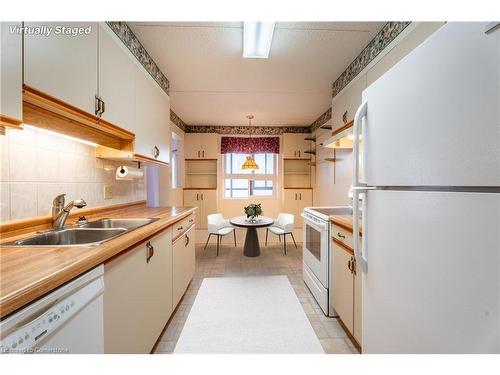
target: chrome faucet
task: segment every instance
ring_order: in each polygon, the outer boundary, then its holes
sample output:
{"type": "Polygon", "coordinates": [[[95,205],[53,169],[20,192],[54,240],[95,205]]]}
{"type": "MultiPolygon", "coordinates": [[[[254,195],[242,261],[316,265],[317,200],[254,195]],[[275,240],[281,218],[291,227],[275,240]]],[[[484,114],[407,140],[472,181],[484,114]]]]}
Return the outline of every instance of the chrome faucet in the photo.
{"type": "Polygon", "coordinates": [[[65,194],[62,194],[55,197],[53,201],[52,212],[52,225],[54,229],[60,229],[64,227],[65,223],[70,211],[73,207],[82,208],[86,206],[86,202],[82,199],[77,199],[71,202],[64,206],[65,202],[65,194]]]}

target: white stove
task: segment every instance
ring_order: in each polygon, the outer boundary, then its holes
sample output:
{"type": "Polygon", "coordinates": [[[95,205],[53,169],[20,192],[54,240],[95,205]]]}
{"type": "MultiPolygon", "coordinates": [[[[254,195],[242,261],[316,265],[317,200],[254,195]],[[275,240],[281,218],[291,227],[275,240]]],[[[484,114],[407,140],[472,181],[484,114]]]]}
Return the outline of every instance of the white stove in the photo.
{"type": "Polygon", "coordinates": [[[331,225],[330,218],[331,215],[352,215],[352,208],[347,206],[341,207],[308,207],[303,210],[302,216],[304,220],[303,233],[303,279],[325,314],[329,316],[338,316],[332,305],[330,295],[333,290],[333,255],[331,255],[330,242],[330,229],[331,225]]]}

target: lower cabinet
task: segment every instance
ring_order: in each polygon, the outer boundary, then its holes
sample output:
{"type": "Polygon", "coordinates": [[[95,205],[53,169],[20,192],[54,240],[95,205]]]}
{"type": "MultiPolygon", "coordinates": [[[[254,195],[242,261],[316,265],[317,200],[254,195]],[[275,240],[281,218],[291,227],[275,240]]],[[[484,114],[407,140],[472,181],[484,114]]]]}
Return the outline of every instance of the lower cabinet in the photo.
{"type": "Polygon", "coordinates": [[[191,207],[199,207],[195,214],[195,222],[198,229],[207,229],[207,215],[219,212],[218,211],[217,194],[217,189],[211,189],[203,190],[184,190],[184,206],[191,207]]]}
{"type": "Polygon", "coordinates": [[[193,225],[184,233],[172,241],[173,261],[173,305],[174,309],[179,302],[186,290],[195,272],[195,226],[193,225]]]}
{"type": "Polygon", "coordinates": [[[333,292],[333,306],[338,315],[344,325],[360,346],[362,345],[361,336],[362,338],[362,296],[361,271],[356,269],[356,261],[351,248],[345,244],[332,239],[332,243],[334,262],[333,283],[334,281],[333,292]]]}
{"type": "Polygon", "coordinates": [[[304,208],[312,206],[312,189],[284,189],[283,200],[283,206],[285,212],[293,214],[295,218],[295,228],[303,228],[303,221],[301,215],[304,208]]]}
{"type": "Polygon", "coordinates": [[[173,311],[172,286],[172,229],[170,228],[146,242],[113,259],[105,264],[104,322],[105,348],[105,353],[149,353],[153,347],[173,311]]]}
{"type": "Polygon", "coordinates": [[[354,310],[354,280],[350,264],[354,260],[352,253],[334,241],[333,240],[334,255],[334,282],[333,305],[335,310],[346,327],[351,333],[353,332],[354,310]]]}

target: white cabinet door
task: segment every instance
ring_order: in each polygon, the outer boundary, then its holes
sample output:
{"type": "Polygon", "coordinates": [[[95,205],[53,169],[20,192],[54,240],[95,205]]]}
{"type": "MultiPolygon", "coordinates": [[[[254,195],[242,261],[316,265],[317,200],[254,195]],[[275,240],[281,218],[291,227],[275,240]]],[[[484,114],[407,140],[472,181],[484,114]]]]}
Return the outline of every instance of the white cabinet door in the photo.
{"type": "Polygon", "coordinates": [[[195,239],[194,235],[195,231],[193,226],[187,232],[173,242],[173,303],[172,308],[175,309],[175,308],[184,294],[194,274],[195,268],[195,239]]]}
{"type": "Polygon", "coordinates": [[[199,190],[201,203],[200,218],[200,229],[206,229],[208,225],[207,224],[207,215],[217,213],[218,211],[217,194],[217,190],[199,190]]]}
{"type": "Polygon", "coordinates": [[[295,134],[288,133],[284,133],[283,136],[283,157],[286,158],[296,158],[298,157],[297,152],[297,144],[295,134]]]}
{"type": "Polygon", "coordinates": [[[133,121],[135,121],[135,72],[136,66],[123,44],[106,25],[99,24],[99,94],[105,105],[105,111],[102,115],[103,118],[120,127],[133,131],[133,121]]]}
{"type": "Polygon", "coordinates": [[[200,192],[196,190],[184,190],[183,205],[187,207],[198,207],[194,214],[195,216],[195,224],[199,229],[201,226],[201,207],[200,192]]]}
{"type": "Polygon", "coordinates": [[[298,190],[294,189],[284,189],[283,198],[283,212],[293,214],[295,217],[297,223],[297,215],[299,215],[298,208],[298,190]]]}
{"type": "Polygon", "coordinates": [[[303,227],[303,220],[301,216],[302,211],[303,212],[304,207],[310,207],[313,205],[312,198],[312,190],[310,189],[299,189],[301,190],[297,190],[297,196],[298,196],[296,212],[295,217],[295,223],[296,227],[301,228],[303,227]]]}
{"type": "Polygon", "coordinates": [[[184,154],[186,159],[199,159],[202,157],[201,148],[201,134],[195,133],[186,133],[184,136],[184,154]]]}
{"type": "Polygon", "coordinates": [[[298,158],[303,159],[309,159],[311,158],[311,154],[305,153],[305,151],[310,150],[311,150],[311,141],[310,141],[303,139],[309,135],[305,133],[295,134],[296,138],[296,142],[297,148],[298,158]]]}
{"type": "Polygon", "coordinates": [[[149,353],[169,318],[172,311],[172,233],[170,229],[154,237],[147,243],[142,244],[105,264],[104,322],[105,342],[105,353],[149,353]],[[148,249],[148,243],[153,247],[154,255],[148,260],[148,255],[152,255],[148,249]]]}
{"type": "Polygon", "coordinates": [[[9,117],[14,120],[22,121],[23,117],[22,112],[22,34],[11,33],[10,29],[17,26],[21,26],[21,22],[2,22],[0,35],[1,37],[0,60],[0,114],[9,117]]]}
{"type": "Polygon", "coordinates": [[[200,135],[201,149],[201,157],[205,159],[217,159],[220,153],[218,142],[218,133],[205,133],[200,135]]]}
{"type": "Polygon", "coordinates": [[[348,330],[352,333],[353,331],[353,320],[354,308],[353,304],[354,298],[354,284],[353,275],[348,265],[353,256],[333,241],[332,242],[334,261],[334,278],[333,282],[334,286],[333,297],[333,307],[348,330]]]}
{"type": "Polygon", "coordinates": [[[24,83],[32,87],[92,114],[95,114],[95,96],[98,92],[97,87],[98,76],[97,71],[98,37],[98,24],[94,22],[70,23],[40,23],[26,22],[25,26],[34,27],[43,25],[54,28],[50,36],[43,35],[24,35],[24,83]],[[58,26],[71,27],[91,27],[90,34],[75,35],[56,34],[54,29],[58,26]]]}
{"type": "Polygon", "coordinates": [[[155,158],[155,147],[157,147],[159,152],[157,159],[165,162],[169,162],[169,142],[170,124],[169,115],[170,107],[168,95],[166,95],[155,81],[144,71],[140,67],[136,67],[135,72],[135,85],[136,89],[135,104],[135,115],[134,132],[136,136],[135,143],[135,153],[143,155],[151,158],[155,158]]]}
{"type": "Polygon", "coordinates": [[[349,89],[346,95],[345,111],[347,112],[346,117],[347,122],[354,120],[355,113],[361,104],[362,96],[362,92],[366,87],[366,74],[361,75],[363,76],[358,77],[349,89]]]}

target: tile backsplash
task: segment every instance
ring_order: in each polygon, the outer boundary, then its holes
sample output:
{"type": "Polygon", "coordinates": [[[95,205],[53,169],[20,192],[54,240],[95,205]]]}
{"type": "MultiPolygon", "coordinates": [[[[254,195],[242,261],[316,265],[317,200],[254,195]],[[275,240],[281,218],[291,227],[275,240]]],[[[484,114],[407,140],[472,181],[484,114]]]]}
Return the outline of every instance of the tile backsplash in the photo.
{"type": "Polygon", "coordinates": [[[87,207],[95,207],[129,202],[146,199],[146,178],[132,181],[115,180],[115,172],[120,163],[95,158],[95,146],[89,145],[35,128],[26,128],[22,130],[8,129],[6,136],[0,136],[0,222],[51,214],[52,199],[58,194],[66,193],[66,202],[82,197],[87,203],[87,207]],[[112,185],[113,198],[104,200],[104,185],[112,185]]]}

